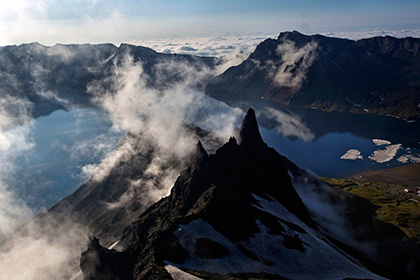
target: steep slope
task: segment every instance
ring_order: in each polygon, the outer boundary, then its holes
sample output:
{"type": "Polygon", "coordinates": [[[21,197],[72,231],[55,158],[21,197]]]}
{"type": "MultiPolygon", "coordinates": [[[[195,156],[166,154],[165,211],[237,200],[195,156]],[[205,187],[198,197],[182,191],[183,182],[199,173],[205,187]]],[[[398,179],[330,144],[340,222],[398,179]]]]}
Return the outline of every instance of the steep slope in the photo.
{"type": "Polygon", "coordinates": [[[412,186],[384,183],[378,182],[360,181],[356,179],[347,179],[327,178],[323,177],[322,180],[335,188],[345,191],[354,195],[365,199],[377,207],[376,212],[378,218],[384,222],[392,224],[397,227],[407,235],[411,239],[418,242],[420,239],[420,204],[418,190],[416,187],[412,186]]]}
{"type": "MultiPolygon", "coordinates": [[[[19,228],[7,235],[0,237],[0,244],[2,267],[7,266],[19,269],[26,267],[28,276],[20,279],[77,279],[80,255],[85,248],[87,234],[92,234],[101,238],[102,244],[109,247],[120,239],[124,229],[134,221],[151,205],[162,197],[168,195],[171,187],[179,174],[191,160],[194,153],[193,147],[184,151],[183,157],[165,150],[157,149],[156,141],[150,133],[130,133],[124,137],[111,155],[97,167],[93,177],[72,194],[19,228]],[[21,257],[25,254],[38,254],[35,259],[29,256],[21,257]]],[[[213,151],[222,145],[219,136],[192,125],[186,124],[178,128],[183,141],[194,143],[201,141],[208,150],[213,151]]],[[[8,275],[17,276],[8,268],[9,274],[2,272],[0,279],[12,279],[8,275]]]]}
{"type": "MultiPolygon", "coordinates": [[[[34,222],[42,224],[52,219],[72,219],[80,225],[86,226],[90,233],[100,237],[106,244],[112,244],[120,237],[124,229],[143,212],[161,197],[167,195],[173,181],[190,160],[193,154],[186,154],[184,159],[171,154],[163,155],[155,150],[154,139],[146,134],[138,134],[128,133],[120,142],[107,162],[103,162],[91,179],[70,195],[36,218],[34,222]]],[[[221,140],[214,134],[192,125],[185,124],[182,130],[186,135],[190,135],[192,141],[203,141],[208,149],[214,150],[221,145],[221,140]]]]}
{"type": "Polygon", "coordinates": [[[408,118],[420,118],[420,39],[414,38],[407,38],[399,39],[387,36],[360,40],[356,41],[327,37],[319,35],[307,36],[294,31],[281,33],[277,39],[268,39],[258,45],[255,51],[242,64],[231,68],[221,75],[213,79],[206,87],[207,94],[220,100],[229,101],[260,99],[270,100],[286,104],[309,107],[330,111],[370,112],[380,114],[390,114],[408,118]]]}
{"type": "Polygon", "coordinates": [[[291,167],[294,166],[266,145],[260,136],[254,112],[251,108],[243,121],[239,135],[239,144],[234,137],[210,156],[199,142],[191,164],[178,178],[169,196],[154,204],[126,229],[120,242],[120,247],[123,251],[108,250],[100,246],[97,239],[92,239],[87,251],[82,254],[81,263],[84,279],[171,279],[182,273],[179,268],[206,279],[227,279],[231,277],[242,279],[326,279],[364,278],[381,279],[340,250],[323,236],[292,185],[284,161],[291,167]]]}
{"type": "Polygon", "coordinates": [[[320,230],[342,249],[366,265],[373,271],[391,279],[417,279],[420,272],[420,248],[416,234],[418,228],[417,224],[410,227],[408,220],[414,224],[418,211],[409,213],[412,209],[407,211],[406,206],[417,208],[415,202],[411,202],[404,198],[401,202],[401,195],[396,195],[395,186],[389,189],[385,186],[376,186],[372,184],[363,185],[355,181],[338,186],[335,178],[327,180],[330,186],[311,176],[297,167],[291,162],[285,159],[286,164],[289,169],[292,183],[313,218],[319,226],[320,230]]]}

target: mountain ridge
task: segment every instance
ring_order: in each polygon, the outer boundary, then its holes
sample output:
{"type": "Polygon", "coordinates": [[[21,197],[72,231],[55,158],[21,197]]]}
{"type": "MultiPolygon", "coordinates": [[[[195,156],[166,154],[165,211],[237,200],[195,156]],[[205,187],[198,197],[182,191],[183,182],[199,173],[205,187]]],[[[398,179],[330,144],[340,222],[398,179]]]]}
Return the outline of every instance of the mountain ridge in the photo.
{"type": "Polygon", "coordinates": [[[77,107],[94,107],[98,105],[93,102],[94,95],[88,90],[88,86],[95,82],[103,80],[112,75],[115,67],[121,66],[127,56],[131,56],[134,62],[142,62],[143,70],[148,76],[148,86],[153,87],[166,86],[175,80],[185,79],[180,73],[163,70],[158,73],[156,67],[159,63],[184,63],[199,71],[205,68],[213,69],[218,59],[211,57],[200,57],[196,56],[159,53],[150,48],[125,44],[118,46],[111,44],[57,44],[53,46],[45,46],[38,43],[29,43],[27,44],[15,45],[0,47],[0,85],[2,89],[2,95],[9,95],[18,98],[26,99],[33,103],[32,117],[37,117],[46,115],[58,109],[69,109],[77,107]]]}
{"type": "Polygon", "coordinates": [[[387,114],[410,119],[420,118],[420,82],[418,78],[420,73],[420,39],[408,37],[401,39],[390,37],[376,37],[354,41],[346,39],[335,38],[318,35],[305,35],[294,31],[281,33],[277,39],[267,39],[258,45],[254,52],[242,64],[230,68],[220,75],[212,79],[206,87],[205,93],[219,100],[228,102],[261,99],[269,100],[285,104],[330,111],[347,111],[359,113],[371,113],[383,115],[387,114]]]}
{"type": "Polygon", "coordinates": [[[169,265],[188,270],[192,270],[199,274],[217,273],[224,279],[228,279],[230,273],[239,273],[239,279],[246,277],[246,273],[253,273],[257,280],[269,275],[282,279],[299,277],[299,279],[337,279],[339,274],[343,278],[364,278],[383,279],[369,271],[336,248],[323,237],[291,183],[283,158],[272,149],[255,140],[259,136],[244,132],[260,133],[255,129],[256,119],[253,110],[249,110],[243,122],[240,145],[233,137],[213,154],[208,154],[198,142],[195,155],[190,166],[181,173],[169,195],[150,207],[131,225],[125,230],[120,242],[120,252],[100,247],[97,240],[93,238],[81,258],[81,267],[85,279],[173,279],[173,275],[164,268],[169,265]],[[319,250],[324,250],[324,254],[318,254],[319,250]]]}

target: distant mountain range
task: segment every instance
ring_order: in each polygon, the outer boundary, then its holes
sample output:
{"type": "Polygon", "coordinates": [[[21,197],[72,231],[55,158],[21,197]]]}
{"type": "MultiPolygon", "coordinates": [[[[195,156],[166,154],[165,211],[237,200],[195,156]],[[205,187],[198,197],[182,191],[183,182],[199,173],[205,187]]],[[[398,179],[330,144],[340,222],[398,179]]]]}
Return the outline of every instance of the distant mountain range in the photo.
{"type": "MultiPolygon", "coordinates": [[[[217,99],[228,102],[261,99],[293,105],[330,111],[344,111],[360,113],[388,114],[409,119],[420,117],[420,38],[409,38],[377,37],[355,41],[316,35],[308,36],[295,31],[281,33],[277,39],[268,39],[258,45],[254,52],[242,64],[230,68],[221,75],[213,77],[215,72],[207,71],[208,77],[200,81],[197,87],[205,89],[205,93],[217,99]]],[[[221,62],[217,58],[158,53],[149,48],[124,44],[118,47],[111,44],[57,45],[49,47],[34,43],[17,46],[0,47],[0,83],[1,93],[27,98],[34,103],[33,116],[38,116],[48,114],[56,109],[79,106],[95,106],[91,101],[92,95],[87,89],[88,85],[111,75],[114,64],[121,65],[126,55],[130,54],[134,61],[141,61],[150,86],[157,87],[168,86],[173,81],[184,78],[190,74],[181,68],[177,72],[163,67],[157,69],[156,65],[163,62],[186,63],[195,69],[196,73],[213,68],[221,62]]]]}
{"type": "Polygon", "coordinates": [[[0,96],[8,95],[27,99],[33,103],[33,116],[36,117],[49,114],[55,110],[78,107],[96,106],[92,101],[93,95],[88,89],[88,85],[97,81],[102,80],[112,75],[115,66],[120,66],[126,61],[127,57],[131,57],[135,63],[140,61],[145,75],[150,86],[155,87],[167,87],[172,81],[185,78],[183,71],[174,71],[165,67],[157,69],[158,64],[172,63],[188,65],[198,72],[213,68],[218,60],[210,57],[199,57],[184,55],[158,53],[149,48],[124,44],[117,47],[111,44],[55,45],[50,47],[35,43],[16,46],[10,46],[0,47],[0,96]]]}
{"type": "Polygon", "coordinates": [[[206,87],[206,93],[213,97],[227,102],[259,99],[270,100],[284,104],[315,108],[328,111],[347,111],[361,113],[389,114],[405,118],[420,118],[420,38],[407,38],[399,39],[391,37],[377,37],[355,41],[316,35],[308,36],[295,31],[281,33],[277,39],[268,39],[258,45],[255,51],[242,64],[231,68],[221,75],[214,78],[206,87]]]}

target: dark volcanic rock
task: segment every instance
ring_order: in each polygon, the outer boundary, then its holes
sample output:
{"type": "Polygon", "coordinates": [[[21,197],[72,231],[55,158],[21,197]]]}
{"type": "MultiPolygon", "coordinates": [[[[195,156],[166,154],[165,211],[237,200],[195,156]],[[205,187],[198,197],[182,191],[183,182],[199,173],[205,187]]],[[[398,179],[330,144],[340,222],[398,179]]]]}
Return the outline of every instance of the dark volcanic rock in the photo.
{"type": "Polygon", "coordinates": [[[124,232],[120,242],[123,251],[117,252],[100,247],[96,240],[89,245],[81,260],[81,266],[86,279],[173,279],[164,266],[169,264],[208,279],[229,279],[233,277],[240,279],[294,279],[295,274],[304,279],[368,279],[383,279],[361,265],[361,260],[373,271],[395,279],[402,275],[404,279],[416,279],[417,263],[418,246],[406,240],[403,233],[391,225],[380,222],[374,214],[377,207],[357,198],[327,189],[323,191],[320,183],[262,142],[254,111],[250,108],[240,128],[240,145],[233,137],[213,154],[208,154],[199,141],[189,167],[182,171],[171,191],[170,195],[155,203],[136,219],[124,232]],[[336,216],[330,208],[343,203],[346,207],[337,206],[336,213],[340,215],[343,228],[337,231],[336,216]],[[288,171],[292,178],[317,223],[313,219],[290,181],[288,171]],[[410,256],[402,257],[391,252],[410,252],[410,256]],[[318,196],[329,202],[325,206],[318,196]]]}
{"type": "MultiPolygon", "coordinates": [[[[348,224],[348,235],[355,240],[362,241],[359,234],[364,232],[363,239],[379,246],[373,254],[364,254],[358,248],[349,246],[321,231],[310,215],[291,183],[288,172],[292,175],[294,181],[301,180],[301,187],[313,187],[316,193],[316,180],[270,148],[261,139],[254,111],[250,108],[243,122],[239,133],[241,141],[240,145],[233,137],[213,154],[208,154],[199,141],[189,166],[180,174],[169,195],[151,206],[126,228],[120,241],[120,252],[105,249],[94,239],[80,260],[85,279],[173,279],[165,268],[168,264],[211,279],[216,276],[222,280],[231,277],[264,279],[268,275],[274,279],[293,279],[295,275],[325,279],[363,278],[382,279],[338,250],[337,246],[357,259],[366,262],[372,270],[392,276],[403,275],[407,279],[416,279],[398,262],[387,270],[384,266],[392,260],[386,256],[393,247],[383,243],[378,236],[386,232],[397,240],[403,236],[390,225],[380,224],[375,219],[373,205],[362,205],[353,199],[347,204],[354,206],[355,215],[349,220],[355,222],[348,224]],[[381,251],[387,254],[382,258],[375,258],[381,251]]],[[[337,193],[332,199],[337,203],[342,197],[337,193]]],[[[344,215],[343,222],[351,216],[344,215]]],[[[417,249],[408,250],[415,253],[417,249]]],[[[317,213],[311,213],[317,218],[317,213]]]]}
{"type": "MultiPolygon", "coordinates": [[[[151,206],[132,224],[124,232],[121,243],[126,249],[122,252],[117,253],[124,261],[124,268],[119,260],[110,265],[115,267],[105,269],[116,279],[172,279],[164,267],[164,262],[183,265],[193,258],[209,261],[233,257],[239,254],[244,261],[272,269],[277,268],[276,257],[269,255],[263,256],[258,248],[250,247],[250,241],[260,234],[262,226],[274,240],[283,241],[271,244],[280,251],[275,254],[300,254],[304,256],[316,243],[308,244],[300,239],[308,235],[307,231],[317,232],[317,227],[290,182],[289,176],[283,163],[284,158],[264,143],[259,134],[254,112],[249,110],[241,128],[241,145],[233,137],[213,154],[209,155],[199,142],[190,166],[182,172],[171,191],[170,195],[151,206]],[[259,199],[266,200],[269,206],[280,208],[301,221],[298,225],[274,216],[271,210],[264,209],[259,199]],[[193,224],[209,227],[218,237],[203,236],[195,232],[193,224]]],[[[87,258],[82,259],[82,270],[88,270],[93,265],[97,278],[106,272],[98,270],[103,266],[94,263],[90,264],[87,258]]],[[[104,249],[91,246],[84,255],[103,252],[104,249]]],[[[241,278],[252,274],[257,277],[258,273],[245,274],[241,274],[241,278]]],[[[284,279],[280,274],[272,279],[284,279]]],[[[266,273],[262,267],[259,276],[266,273]]],[[[195,230],[203,231],[201,226],[195,230]]],[[[110,252],[103,255],[107,256],[114,253],[110,252]]]]}
{"type": "Polygon", "coordinates": [[[242,122],[239,135],[239,141],[240,145],[246,148],[253,149],[262,149],[267,146],[264,142],[259,132],[259,128],[257,123],[255,114],[254,109],[250,108],[247,113],[242,122]]]}
{"type": "Polygon", "coordinates": [[[83,272],[83,278],[87,280],[114,280],[123,279],[119,277],[115,279],[114,275],[123,275],[124,263],[123,259],[118,256],[115,250],[108,250],[104,248],[99,244],[99,240],[93,236],[89,242],[87,251],[83,252],[81,258],[81,268],[83,272]],[[86,266],[87,263],[90,266],[86,266]],[[119,265],[114,265],[117,263],[119,265]]]}
{"type": "Polygon", "coordinates": [[[365,109],[371,113],[382,114],[390,114],[408,118],[420,118],[420,110],[418,106],[420,102],[420,38],[405,38],[399,39],[388,36],[365,39],[355,41],[316,35],[308,36],[294,31],[281,33],[277,39],[268,39],[260,43],[252,54],[242,64],[230,68],[222,74],[210,81],[206,88],[206,93],[213,97],[226,102],[254,101],[262,99],[287,104],[331,111],[348,111],[360,113],[366,113],[365,109]],[[300,58],[293,61],[291,55],[300,58]]]}
{"type": "Polygon", "coordinates": [[[198,238],[200,239],[196,239],[195,252],[195,254],[201,258],[208,259],[214,259],[222,257],[228,255],[228,250],[218,243],[209,239],[205,238],[198,238]]]}

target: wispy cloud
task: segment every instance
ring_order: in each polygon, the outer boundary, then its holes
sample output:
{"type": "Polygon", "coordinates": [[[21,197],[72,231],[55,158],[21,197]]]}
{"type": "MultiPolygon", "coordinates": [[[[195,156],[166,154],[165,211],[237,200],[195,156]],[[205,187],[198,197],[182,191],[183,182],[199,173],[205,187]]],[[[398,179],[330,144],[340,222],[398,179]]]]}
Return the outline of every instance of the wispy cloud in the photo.
{"type": "Polygon", "coordinates": [[[33,280],[68,279],[75,273],[78,265],[80,254],[85,245],[86,239],[85,240],[86,233],[84,229],[76,223],[62,217],[58,220],[50,219],[45,221],[39,225],[32,223],[27,225],[18,233],[7,237],[6,242],[2,247],[0,254],[0,280],[14,279],[19,280],[33,280]]]}
{"type": "Polygon", "coordinates": [[[301,139],[305,141],[311,141],[315,139],[315,135],[311,131],[300,118],[299,116],[294,115],[291,113],[287,113],[277,110],[273,108],[267,107],[262,113],[270,119],[276,122],[275,128],[278,134],[284,137],[297,138],[301,139]]]}
{"type": "Polygon", "coordinates": [[[32,103],[27,100],[14,97],[4,94],[0,95],[0,157],[1,159],[0,164],[0,235],[5,234],[21,223],[29,218],[33,214],[23,201],[16,197],[14,190],[10,189],[10,184],[13,180],[13,176],[15,173],[15,165],[18,158],[23,156],[35,146],[31,138],[31,126],[21,126],[28,122],[31,118],[32,103]]]}
{"type": "Polygon", "coordinates": [[[317,56],[317,50],[318,44],[315,42],[311,42],[299,47],[293,42],[288,40],[284,40],[277,46],[276,53],[280,60],[268,63],[269,73],[274,83],[278,86],[288,88],[294,92],[300,91],[306,79],[308,70],[312,65],[317,56]]]}
{"type": "Polygon", "coordinates": [[[149,205],[163,196],[167,195],[180,171],[185,167],[195,148],[197,138],[186,128],[185,123],[194,123],[207,130],[215,132],[226,139],[233,134],[234,127],[242,112],[240,109],[233,109],[222,103],[209,98],[194,88],[202,79],[206,79],[210,71],[204,67],[199,67],[187,62],[176,62],[166,59],[155,65],[153,71],[155,79],[154,83],[159,87],[151,87],[149,82],[150,78],[143,70],[143,65],[141,61],[135,62],[129,54],[120,61],[115,61],[113,75],[101,81],[90,84],[89,90],[95,97],[95,103],[107,110],[113,122],[115,130],[128,131],[136,137],[126,137],[115,150],[98,165],[87,165],[84,170],[93,174],[93,180],[99,182],[108,175],[115,166],[122,162],[126,162],[134,155],[140,153],[151,156],[148,164],[144,169],[142,178],[131,181],[129,190],[115,202],[110,204],[111,208],[119,207],[142,192],[142,197],[146,200],[145,204],[149,205]],[[168,76],[177,77],[171,84],[166,83],[168,76]],[[177,164],[169,165],[170,161],[177,164]]]}
{"type": "Polygon", "coordinates": [[[0,97],[0,159],[0,217],[0,238],[2,245],[0,253],[0,279],[18,279],[27,280],[38,279],[43,280],[60,278],[60,275],[70,274],[72,268],[70,264],[80,252],[80,242],[75,244],[75,240],[84,240],[83,234],[79,231],[79,227],[75,223],[70,224],[61,219],[62,224],[58,225],[50,219],[40,228],[33,224],[27,225],[17,233],[17,228],[36,214],[16,192],[15,176],[18,163],[35,148],[32,133],[33,127],[30,123],[33,104],[25,99],[21,99],[2,93],[0,97]]]}
{"type": "MultiPolygon", "coordinates": [[[[53,219],[45,219],[41,226],[27,221],[37,214],[38,209],[32,209],[27,202],[28,197],[21,197],[21,186],[17,182],[18,167],[25,163],[36,147],[33,135],[34,127],[32,117],[33,104],[26,99],[9,95],[4,92],[0,92],[0,220],[0,242],[1,246],[0,255],[0,279],[39,280],[60,279],[73,273],[73,269],[77,266],[80,253],[84,246],[85,237],[83,228],[76,223],[66,220],[61,217],[57,220],[53,219]],[[23,223],[28,223],[22,228],[23,223]]],[[[43,182],[34,182],[34,188],[38,188],[43,182]]]]}

